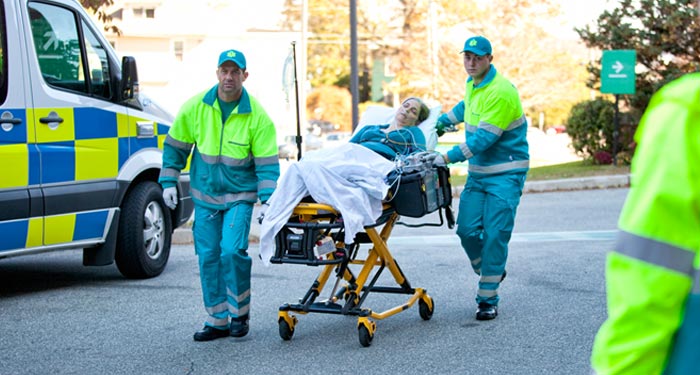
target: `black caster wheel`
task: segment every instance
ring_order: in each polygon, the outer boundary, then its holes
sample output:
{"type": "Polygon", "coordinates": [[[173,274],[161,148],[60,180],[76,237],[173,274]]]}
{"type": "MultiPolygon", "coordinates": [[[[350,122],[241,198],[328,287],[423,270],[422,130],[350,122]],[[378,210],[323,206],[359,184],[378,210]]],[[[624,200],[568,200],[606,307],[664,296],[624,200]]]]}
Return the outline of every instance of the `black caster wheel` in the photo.
{"type": "Polygon", "coordinates": [[[294,329],[288,324],[286,320],[282,319],[279,319],[279,334],[282,339],[286,341],[288,341],[292,339],[294,333],[294,329]]]}
{"type": "Polygon", "coordinates": [[[428,297],[428,298],[430,302],[429,304],[427,303],[422,299],[419,300],[419,313],[422,319],[425,320],[430,320],[433,314],[434,310],[434,303],[432,297],[428,297]]]}
{"type": "Polygon", "coordinates": [[[373,337],[373,335],[366,326],[362,325],[361,324],[358,328],[359,338],[360,344],[364,347],[369,347],[371,344],[373,337]]]}

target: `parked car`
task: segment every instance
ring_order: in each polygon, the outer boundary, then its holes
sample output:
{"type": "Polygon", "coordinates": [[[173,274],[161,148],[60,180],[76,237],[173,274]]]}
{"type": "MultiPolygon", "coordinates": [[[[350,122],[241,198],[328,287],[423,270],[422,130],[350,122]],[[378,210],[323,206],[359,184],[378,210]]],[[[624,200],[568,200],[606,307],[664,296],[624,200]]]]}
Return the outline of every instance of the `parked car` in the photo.
{"type": "Polygon", "coordinates": [[[546,132],[548,135],[557,134],[566,133],[566,126],[564,125],[554,125],[556,126],[549,127],[546,132]]]}

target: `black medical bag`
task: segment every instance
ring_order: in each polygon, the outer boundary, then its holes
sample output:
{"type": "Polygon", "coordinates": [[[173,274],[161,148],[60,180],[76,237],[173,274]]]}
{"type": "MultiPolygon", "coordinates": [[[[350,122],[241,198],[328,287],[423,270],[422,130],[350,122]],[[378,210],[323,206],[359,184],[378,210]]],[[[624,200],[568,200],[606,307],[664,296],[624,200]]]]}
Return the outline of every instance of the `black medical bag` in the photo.
{"type": "Polygon", "coordinates": [[[408,171],[394,172],[388,176],[388,181],[391,185],[389,193],[389,198],[391,203],[398,214],[404,216],[418,218],[442,208],[450,208],[452,200],[452,191],[449,179],[450,173],[448,168],[440,166],[408,171]]]}

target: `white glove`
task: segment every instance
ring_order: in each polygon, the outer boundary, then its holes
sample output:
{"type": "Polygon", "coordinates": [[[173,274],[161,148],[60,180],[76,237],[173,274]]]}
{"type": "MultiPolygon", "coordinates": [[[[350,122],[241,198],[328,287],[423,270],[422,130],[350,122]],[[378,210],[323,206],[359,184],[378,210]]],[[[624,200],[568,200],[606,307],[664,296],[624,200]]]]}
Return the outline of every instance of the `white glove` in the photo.
{"type": "Polygon", "coordinates": [[[269,206],[270,205],[266,202],[262,204],[259,210],[259,214],[257,218],[258,222],[261,224],[264,218],[265,214],[266,211],[269,206]]]}
{"type": "Polygon", "coordinates": [[[433,161],[433,166],[438,167],[438,166],[447,167],[445,157],[443,154],[437,153],[437,154],[433,161]]]}
{"type": "Polygon", "coordinates": [[[175,187],[168,187],[163,190],[163,199],[167,207],[169,207],[173,211],[176,207],[178,203],[178,199],[177,188],[175,187]]]}

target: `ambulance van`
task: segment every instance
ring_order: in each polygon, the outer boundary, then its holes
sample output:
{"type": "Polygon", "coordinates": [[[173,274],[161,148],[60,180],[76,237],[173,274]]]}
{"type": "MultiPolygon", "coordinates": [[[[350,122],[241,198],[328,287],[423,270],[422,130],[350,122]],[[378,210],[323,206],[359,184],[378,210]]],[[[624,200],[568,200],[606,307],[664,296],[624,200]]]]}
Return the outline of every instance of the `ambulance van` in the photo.
{"type": "Polygon", "coordinates": [[[126,278],[147,278],[159,275],[168,263],[173,229],[188,221],[194,207],[189,196],[189,175],[183,172],[178,188],[181,199],[176,210],[168,210],[162,199],[162,191],[157,181],[161,165],[162,145],[173,117],[146,97],[139,94],[136,63],[132,56],[120,59],[81,5],[74,0],[0,0],[0,263],[2,258],[67,249],[83,249],[83,265],[97,266],[115,263],[126,278]]]}

